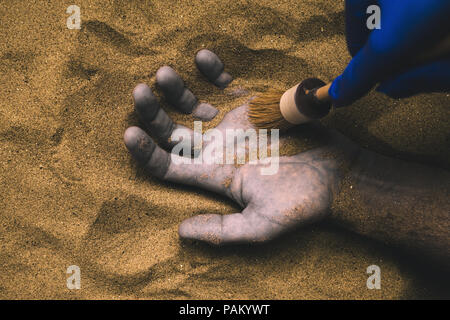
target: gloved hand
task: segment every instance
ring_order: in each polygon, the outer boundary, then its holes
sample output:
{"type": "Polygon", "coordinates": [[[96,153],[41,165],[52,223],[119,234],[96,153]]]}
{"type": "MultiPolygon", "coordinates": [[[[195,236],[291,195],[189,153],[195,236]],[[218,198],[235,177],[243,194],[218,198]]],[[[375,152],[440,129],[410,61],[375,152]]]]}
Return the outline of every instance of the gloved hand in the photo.
{"type": "Polygon", "coordinates": [[[333,81],[329,93],[336,108],[349,105],[369,92],[376,84],[380,84],[376,90],[395,98],[401,98],[420,93],[431,92],[444,92],[450,90],[450,55],[448,51],[444,56],[432,61],[417,63],[417,57],[426,54],[428,50],[443,42],[450,34],[450,0],[346,0],[346,34],[348,48],[353,58],[342,74],[333,81]],[[370,15],[366,13],[367,8],[375,3],[381,10],[381,29],[369,30],[366,24],[367,20],[370,15]]]}

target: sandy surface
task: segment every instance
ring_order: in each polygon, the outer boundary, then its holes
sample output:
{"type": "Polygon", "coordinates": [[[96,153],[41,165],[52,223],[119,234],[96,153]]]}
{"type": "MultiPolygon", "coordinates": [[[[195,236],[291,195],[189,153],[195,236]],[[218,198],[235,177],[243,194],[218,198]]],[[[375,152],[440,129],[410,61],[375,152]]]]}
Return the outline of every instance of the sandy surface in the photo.
{"type": "MultiPolygon", "coordinates": [[[[202,245],[187,245],[178,241],[177,226],[183,219],[201,213],[232,213],[237,209],[232,203],[211,193],[158,181],[145,175],[134,164],[121,140],[126,126],[138,124],[132,105],[131,91],[137,83],[146,82],[154,89],[155,71],[165,63],[175,68],[199,99],[217,106],[221,111],[215,123],[229,110],[241,104],[249,95],[237,98],[227,94],[228,90],[246,88],[252,94],[271,86],[286,88],[309,75],[331,80],[342,71],[349,59],[343,33],[343,1],[314,0],[244,1],[110,1],[76,0],[82,11],[82,30],[67,30],[66,9],[72,1],[1,1],[0,6],[0,232],[0,298],[165,298],[310,299],[333,298],[383,299],[448,297],[448,279],[417,266],[420,259],[407,259],[398,251],[325,223],[296,231],[268,245],[252,248],[242,246],[217,249],[202,245]],[[218,53],[235,80],[225,94],[206,82],[195,68],[193,57],[200,48],[208,48],[218,53]],[[82,290],[68,290],[66,286],[66,268],[71,265],[81,266],[82,290]],[[382,290],[368,290],[366,268],[374,263],[382,269],[382,290]]],[[[323,122],[338,129],[365,147],[387,154],[449,168],[449,96],[444,94],[428,95],[397,101],[373,93],[347,109],[337,111],[323,122]]],[[[173,118],[192,127],[192,117],[177,114],[162,101],[163,106],[173,118]]]]}

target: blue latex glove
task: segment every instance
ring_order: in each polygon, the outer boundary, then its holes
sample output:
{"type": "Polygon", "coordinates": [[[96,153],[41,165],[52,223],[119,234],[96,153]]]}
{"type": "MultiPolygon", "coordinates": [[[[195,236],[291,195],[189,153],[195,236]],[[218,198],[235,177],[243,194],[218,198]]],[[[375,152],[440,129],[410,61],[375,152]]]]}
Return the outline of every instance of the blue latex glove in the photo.
{"type": "Polygon", "coordinates": [[[334,80],[329,90],[334,106],[339,107],[349,105],[369,92],[376,84],[380,84],[376,90],[395,98],[407,97],[415,94],[427,92],[450,92],[450,54],[439,60],[412,67],[406,65],[413,57],[435,45],[448,36],[450,32],[450,0],[346,0],[346,35],[348,48],[353,58],[341,75],[334,80]],[[381,29],[369,30],[365,23],[370,15],[366,13],[367,7],[373,4],[378,5],[381,9],[381,29]]]}

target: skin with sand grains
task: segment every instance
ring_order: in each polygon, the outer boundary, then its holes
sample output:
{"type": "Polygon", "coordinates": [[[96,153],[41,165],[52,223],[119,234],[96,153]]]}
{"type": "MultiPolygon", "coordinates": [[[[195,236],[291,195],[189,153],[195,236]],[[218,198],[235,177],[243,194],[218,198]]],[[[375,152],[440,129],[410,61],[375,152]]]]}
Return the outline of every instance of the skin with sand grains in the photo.
{"type": "MultiPolygon", "coordinates": [[[[179,234],[182,239],[199,240],[218,245],[241,242],[265,242],[296,227],[305,225],[328,217],[353,230],[396,245],[406,245],[437,257],[441,260],[448,261],[449,236],[448,231],[443,225],[448,223],[449,204],[447,198],[450,178],[447,172],[385,158],[361,148],[339,133],[325,129],[319,124],[312,125],[326,137],[326,143],[314,149],[291,156],[280,157],[278,173],[268,176],[259,174],[261,165],[205,164],[175,164],[170,151],[174,144],[169,140],[173,131],[183,126],[175,124],[161,108],[149,87],[143,83],[135,88],[133,95],[136,110],[146,127],[148,134],[142,128],[130,127],[125,131],[124,140],[129,152],[149,173],[163,180],[200,187],[229,197],[242,207],[242,212],[227,215],[207,214],[192,217],[182,222],[179,227],[179,234]],[[418,170],[422,172],[420,176],[410,177],[418,170]],[[388,173],[392,178],[383,177],[383,173],[388,173]],[[424,199],[429,203],[422,203],[424,199]]],[[[244,104],[226,114],[216,129],[222,131],[229,129],[248,129],[253,127],[247,119],[248,105],[244,104]]],[[[173,87],[177,86],[178,79],[173,76],[173,87]]],[[[168,80],[164,85],[168,88],[172,85],[168,80]]],[[[279,143],[281,147],[285,141],[282,136],[279,143]]]]}

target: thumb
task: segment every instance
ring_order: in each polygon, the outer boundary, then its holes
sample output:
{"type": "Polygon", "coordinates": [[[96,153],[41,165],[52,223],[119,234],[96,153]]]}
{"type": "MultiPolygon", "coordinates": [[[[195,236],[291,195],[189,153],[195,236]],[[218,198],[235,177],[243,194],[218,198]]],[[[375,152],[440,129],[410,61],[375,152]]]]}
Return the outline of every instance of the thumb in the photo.
{"type": "Polygon", "coordinates": [[[226,215],[210,214],[198,215],[187,219],[182,222],[179,227],[179,235],[181,239],[197,240],[216,245],[221,245],[235,243],[249,243],[264,242],[272,239],[283,231],[283,226],[279,224],[272,222],[263,216],[261,216],[250,210],[246,209],[241,213],[237,213],[226,215]]]}

